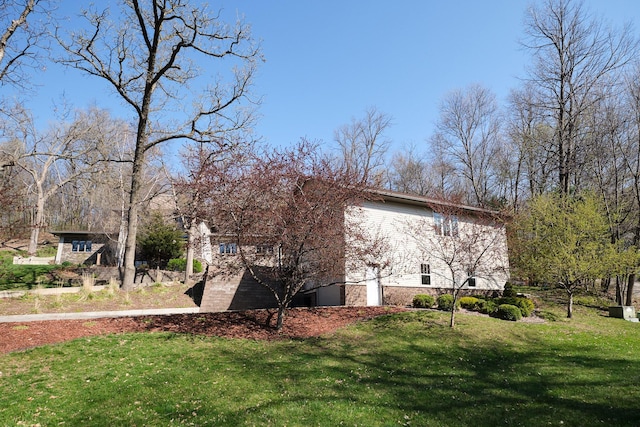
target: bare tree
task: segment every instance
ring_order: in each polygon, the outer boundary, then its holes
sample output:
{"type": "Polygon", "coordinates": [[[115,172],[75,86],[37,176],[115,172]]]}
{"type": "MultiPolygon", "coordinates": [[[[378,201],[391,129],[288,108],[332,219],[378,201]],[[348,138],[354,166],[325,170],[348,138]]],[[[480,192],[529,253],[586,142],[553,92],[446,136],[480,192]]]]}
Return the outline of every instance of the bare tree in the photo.
{"type": "Polygon", "coordinates": [[[15,140],[11,140],[0,143],[0,188],[0,237],[15,237],[25,231],[28,227],[28,222],[23,214],[28,210],[24,208],[26,202],[26,196],[27,190],[23,183],[22,172],[19,168],[15,168],[15,156],[20,152],[19,143],[15,140]]]}
{"type": "Polygon", "coordinates": [[[352,241],[359,241],[361,245],[352,245],[354,254],[365,256],[375,245],[362,244],[356,222],[357,216],[351,215],[355,221],[348,221],[344,213],[347,206],[357,205],[367,194],[365,185],[356,183],[351,170],[336,167],[332,161],[319,155],[315,144],[304,141],[294,147],[285,150],[260,153],[248,162],[244,159],[224,162],[210,162],[206,180],[201,180],[202,197],[209,209],[210,223],[215,225],[216,233],[227,236],[237,245],[238,265],[230,265],[227,256],[220,268],[245,268],[257,282],[271,291],[277,303],[278,309],[276,328],[282,329],[286,311],[296,295],[305,285],[312,286],[328,285],[345,278],[345,241],[347,234],[352,241]]]}
{"type": "Polygon", "coordinates": [[[372,107],[365,111],[364,117],[360,119],[352,119],[351,123],[342,126],[334,132],[334,138],[340,149],[339,161],[347,171],[355,177],[359,182],[368,183],[375,186],[379,185],[381,180],[380,168],[384,165],[384,158],[391,142],[385,138],[384,133],[392,124],[392,120],[390,116],[372,107]]]}
{"type": "Polygon", "coordinates": [[[36,51],[39,42],[44,39],[48,20],[45,19],[39,22],[34,22],[34,15],[39,14],[45,15],[49,11],[44,9],[43,5],[50,6],[51,2],[44,0],[0,0],[0,84],[10,84],[21,87],[25,87],[29,80],[25,76],[23,72],[24,67],[33,66],[37,64],[36,51]],[[43,6],[42,10],[37,11],[38,6],[43,6]]]}
{"type": "Polygon", "coordinates": [[[493,93],[479,85],[473,85],[464,90],[456,90],[445,97],[440,106],[440,117],[436,125],[436,131],[431,140],[431,148],[439,154],[444,161],[454,166],[468,188],[470,194],[469,203],[485,206],[492,196],[493,162],[501,145],[498,106],[493,93]]]}
{"type": "Polygon", "coordinates": [[[187,172],[186,176],[182,171],[171,178],[173,195],[177,214],[187,232],[188,240],[186,250],[185,284],[189,281],[193,271],[193,261],[195,257],[195,246],[206,244],[202,239],[208,239],[208,236],[200,236],[198,226],[208,218],[202,217],[203,190],[207,193],[203,186],[208,179],[208,174],[212,173],[211,164],[216,162],[218,170],[224,161],[243,162],[239,152],[234,151],[226,152],[222,158],[216,155],[221,153],[212,152],[205,146],[198,144],[185,147],[183,154],[183,167],[187,172]]]}
{"type": "Polygon", "coordinates": [[[506,256],[506,235],[504,218],[496,212],[462,207],[456,203],[443,200],[442,203],[432,204],[434,216],[405,224],[408,233],[414,239],[420,260],[425,260],[436,267],[431,269],[432,274],[436,271],[446,272],[441,278],[453,297],[450,319],[450,327],[455,327],[455,314],[457,302],[462,290],[473,290],[477,281],[485,281],[484,288],[502,289],[503,283],[497,282],[508,276],[508,260],[506,256]]]}
{"type": "Polygon", "coordinates": [[[411,146],[393,155],[388,167],[387,175],[388,185],[390,189],[407,194],[426,195],[432,193],[435,186],[432,176],[433,169],[426,159],[426,155],[417,153],[416,147],[411,146]]]}
{"type": "MultiPolygon", "coordinates": [[[[626,77],[625,82],[624,101],[613,123],[623,127],[622,136],[618,139],[617,128],[611,129],[613,142],[617,145],[613,148],[617,167],[618,161],[623,162],[624,175],[622,179],[616,173],[616,199],[620,204],[621,216],[617,218],[621,228],[618,232],[619,238],[626,238],[626,244],[636,247],[640,247],[640,84],[638,80],[640,76],[640,67],[636,66],[626,77]]],[[[633,270],[627,278],[625,305],[632,305],[635,282],[637,275],[633,270]]],[[[622,295],[618,281],[616,297],[622,303],[622,295]]],[[[602,171],[602,177],[611,176],[611,171],[602,171]]]]}
{"type": "Polygon", "coordinates": [[[510,153],[510,172],[512,176],[512,204],[517,209],[520,201],[543,193],[552,189],[554,181],[552,176],[556,169],[557,161],[553,141],[553,132],[544,111],[541,107],[535,90],[532,84],[525,84],[521,89],[513,90],[509,97],[508,108],[509,114],[507,120],[505,135],[506,152],[510,153]]]}
{"type": "Polygon", "coordinates": [[[260,50],[254,44],[248,26],[239,20],[235,26],[226,25],[218,15],[211,16],[203,5],[177,0],[158,0],[148,3],[137,0],[122,1],[118,22],[110,22],[108,11],[84,11],[89,30],[68,33],[66,37],[61,35],[57,38],[68,55],[62,62],[106,82],[134,112],[136,132],[127,218],[127,232],[122,288],[128,289],[134,288],[136,238],[143,177],[147,153],[156,146],[174,141],[189,140],[210,144],[220,151],[236,141],[230,135],[250,129],[253,118],[250,108],[233,108],[250,99],[248,93],[257,63],[261,59],[260,50]],[[203,87],[203,82],[212,81],[212,85],[203,87]],[[220,75],[228,76],[226,84],[220,75]]]}
{"type": "Polygon", "coordinates": [[[8,115],[3,127],[5,139],[16,141],[19,149],[13,153],[5,152],[4,155],[11,156],[16,166],[21,169],[29,176],[31,188],[35,198],[28,253],[33,256],[36,252],[40,230],[46,226],[45,215],[45,205],[50,198],[66,185],[94,171],[104,161],[103,148],[107,142],[104,138],[106,134],[101,126],[105,121],[106,112],[94,109],[87,112],[78,112],[71,123],[62,122],[54,126],[47,132],[42,134],[35,129],[33,117],[28,112],[17,105],[8,115]]]}
{"type": "Polygon", "coordinates": [[[580,0],[547,0],[538,7],[533,7],[528,10],[525,30],[526,38],[523,45],[533,52],[533,64],[529,72],[529,79],[537,89],[538,108],[547,116],[552,118],[553,140],[559,189],[565,194],[578,185],[577,179],[581,170],[580,153],[586,151],[583,118],[606,91],[601,86],[617,84],[619,73],[636,57],[638,44],[629,25],[618,31],[605,27],[601,21],[590,17],[580,0]]]}

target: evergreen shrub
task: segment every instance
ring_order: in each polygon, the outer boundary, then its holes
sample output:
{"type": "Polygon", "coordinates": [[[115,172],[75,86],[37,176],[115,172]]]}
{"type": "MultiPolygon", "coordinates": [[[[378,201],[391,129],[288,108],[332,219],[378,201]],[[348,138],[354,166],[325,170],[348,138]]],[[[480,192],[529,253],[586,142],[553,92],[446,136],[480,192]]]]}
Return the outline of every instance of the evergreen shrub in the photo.
{"type": "Polygon", "coordinates": [[[515,297],[517,296],[517,292],[514,290],[513,286],[514,285],[509,282],[507,282],[504,287],[504,288],[502,296],[505,297],[515,297]]]}
{"type": "Polygon", "coordinates": [[[528,317],[534,312],[535,306],[532,300],[528,298],[524,297],[502,297],[497,300],[498,304],[507,304],[517,306],[520,310],[523,317],[528,317]]]}
{"type": "Polygon", "coordinates": [[[431,308],[434,304],[436,299],[432,296],[427,294],[418,294],[414,296],[412,304],[413,304],[413,307],[418,308],[431,308]]]}
{"type": "Polygon", "coordinates": [[[493,300],[479,300],[479,301],[476,307],[477,307],[477,311],[484,314],[492,314],[497,310],[498,304],[493,300]]]}
{"type": "MultiPolygon", "coordinates": [[[[186,262],[187,262],[185,258],[175,258],[169,260],[167,264],[167,269],[171,271],[186,271],[186,262]]],[[[203,271],[202,263],[198,260],[194,259],[193,262],[193,273],[199,273],[203,271]]]]}
{"type": "MultiPolygon", "coordinates": [[[[438,309],[446,311],[451,311],[451,310],[453,306],[454,299],[452,295],[450,294],[443,294],[438,297],[436,301],[438,309]]],[[[459,306],[459,302],[455,305],[459,306]]]]}
{"type": "Polygon", "coordinates": [[[508,304],[500,304],[496,312],[496,317],[504,320],[517,321],[521,319],[522,315],[520,308],[514,305],[508,304]]]}
{"type": "Polygon", "coordinates": [[[477,311],[477,305],[478,305],[480,301],[478,298],[471,296],[464,296],[459,299],[459,303],[462,308],[469,310],[477,311]]]}

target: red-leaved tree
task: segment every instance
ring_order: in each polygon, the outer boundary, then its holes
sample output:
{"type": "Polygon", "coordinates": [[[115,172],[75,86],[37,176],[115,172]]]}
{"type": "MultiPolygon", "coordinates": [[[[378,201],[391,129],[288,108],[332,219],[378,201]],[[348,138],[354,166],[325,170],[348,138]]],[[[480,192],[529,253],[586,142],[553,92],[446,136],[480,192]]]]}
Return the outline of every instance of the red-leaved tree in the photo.
{"type": "Polygon", "coordinates": [[[214,159],[201,165],[206,173],[199,173],[198,192],[202,201],[200,217],[208,219],[215,234],[224,236],[237,245],[238,254],[235,264],[229,262],[230,257],[226,257],[224,263],[215,267],[222,270],[244,269],[260,284],[272,292],[278,307],[276,329],[282,328],[286,312],[296,294],[304,287],[324,286],[344,280],[345,260],[356,256],[365,257],[372,252],[380,250],[381,242],[369,238],[357,222],[356,215],[344,216],[345,208],[355,208],[370,195],[364,184],[344,168],[337,166],[320,154],[315,144],[303,140],[293,148],[264,152],[247,157],[246,153],[223,161],[214,159]],[[353,250],[345,247],[346,236],[358,245],[349,245],[353,250]]]}

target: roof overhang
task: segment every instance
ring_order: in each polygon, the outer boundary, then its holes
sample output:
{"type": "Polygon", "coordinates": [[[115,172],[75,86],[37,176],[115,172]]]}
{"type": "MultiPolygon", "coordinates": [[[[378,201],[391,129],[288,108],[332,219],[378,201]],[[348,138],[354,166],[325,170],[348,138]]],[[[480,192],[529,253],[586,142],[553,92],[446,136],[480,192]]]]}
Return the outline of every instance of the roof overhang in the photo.
{"type": "Polygon", "coordinates": [[[373,196],[378,198],[383,202],[389,202],[428,208],[434,210],[441,209],[445,211],[461,211],[470,213],[474,213],[478,215],[500,215],[500,212],[483,208],[450,202],[445,200],[415,195],[380,189],[370,190],[370,192],[373,196]]]}

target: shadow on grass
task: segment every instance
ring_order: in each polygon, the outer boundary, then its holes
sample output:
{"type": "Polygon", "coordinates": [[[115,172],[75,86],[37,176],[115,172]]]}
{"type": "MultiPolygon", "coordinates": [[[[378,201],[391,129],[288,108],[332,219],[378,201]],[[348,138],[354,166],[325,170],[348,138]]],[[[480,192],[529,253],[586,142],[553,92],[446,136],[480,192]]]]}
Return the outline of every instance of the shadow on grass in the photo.
{"type": "MultiPolygon", "coordinates": [[[[594,425],[603,423],[630,426],[640,425],[640,412],[637,404],[640,393],[633,388],[640,378],[640,366],[622,357],[618,358],[602,354],[588,344],[566,342],[559,344],[544,338],[527,335],[521,346],[516,342],[465,342],[463,335],[440,323],[423,319],[424,328],[421,333],[400,333],[391,326],[369,329],[367,333],[338,344],[319,338],[291,350],[297,354],[286,370],[276,369],[272,360],[245,358],[237,362],[252,365],[249,375],[255,375],[256,383],[268,372],[275,384],[285,385],[287,392],[260,406],[260,412],[287,412],[301,403],[309,408],[334,408],[323,412],[321,425],[367,422],[371,425],[386,425],[403,421],[397,414],[405,414],[412,425],[511,425],[528,426],[551,425],[577,426],[594,425]],[[296,387],[297,383],[307,383],[306,387],[296,387]]],[[[257,419],[247,414],[236,413],[231,416],[241,423],[252,423],[257,419]]]]}

